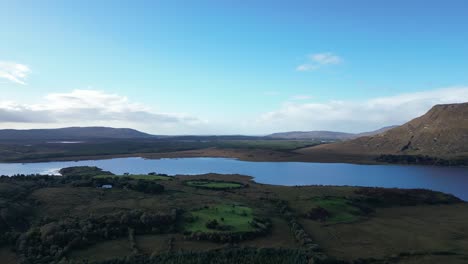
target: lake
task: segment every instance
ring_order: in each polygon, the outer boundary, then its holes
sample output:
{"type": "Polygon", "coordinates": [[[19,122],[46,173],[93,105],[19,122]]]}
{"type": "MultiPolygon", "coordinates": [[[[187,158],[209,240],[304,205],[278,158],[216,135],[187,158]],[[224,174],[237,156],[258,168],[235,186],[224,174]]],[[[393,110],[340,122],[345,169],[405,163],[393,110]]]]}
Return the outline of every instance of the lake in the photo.
{"type": "Polygon", "coordinates": [[[188,158],[166,159],[120,158],[100,160],[68,161],[33,163],[0,163],[0,175],[27,174],[54,174],[61,168],[73,166],[96,166],[117,174],[122,174],[126,172],[137,174],[155,172],[173,175],[178,174],[201,174],[205,173],[236,174],[248,175],[254,177],[255,181],[261,183],[281,185],[324,185],[386,187],[411,188],[421,188],[434,190],[452,194],[464,200],[468,200],[468,168],[419,166],[383,165],[363,165],[332,163],[280,162],[252,162],[223,158],[188,158]]]}

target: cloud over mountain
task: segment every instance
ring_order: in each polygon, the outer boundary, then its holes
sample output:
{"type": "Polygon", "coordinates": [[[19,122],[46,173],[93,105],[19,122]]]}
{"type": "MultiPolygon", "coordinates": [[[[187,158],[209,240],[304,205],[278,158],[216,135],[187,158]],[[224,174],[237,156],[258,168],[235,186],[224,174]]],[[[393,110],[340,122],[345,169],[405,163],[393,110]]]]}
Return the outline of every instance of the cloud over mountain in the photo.
{"type": "Polygon", "coordinates": [[[118,124],[138,127],[138,123],[147,124],[151,124],[154,126],[176,126],[194,125],[203,122],[194,116],[181,113],[159,113],[142,104],[131,102],[127,97],[115,94],[111,94],[95,90],[74,90],[68,93],[57,93],[49,94],[44,97],[43,103],[30,105],[12,102],[0,102],[0,123],[19,123],[46,124],[50,125],[59,124],[61,125],[66,124],[89,125],[100,124],[118,124]]]}
{"type": "Polygon", "coordinates": [[[258,126],[267,131],[302,130],[325,130],[355,132],[359,132],[370,130],[389,125],[401,124],[415,117],[423,114],[434,105],[439,104],[468,102],[468,87],[453,87],[428,91],[402,94],[393,96],[373,98],[365,101],[335,101],[311,103],[307,103],[295,101],[287,101],[281,105],[279,109],[265,113],[257,120],[258,126]]]}

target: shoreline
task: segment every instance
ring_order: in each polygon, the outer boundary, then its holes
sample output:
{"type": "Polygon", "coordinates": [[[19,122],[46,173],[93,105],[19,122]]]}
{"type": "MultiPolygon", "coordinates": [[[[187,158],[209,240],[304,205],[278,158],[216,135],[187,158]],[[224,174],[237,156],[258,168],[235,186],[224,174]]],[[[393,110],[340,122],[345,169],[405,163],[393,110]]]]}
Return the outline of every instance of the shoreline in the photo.
{"type": "Polygon", "coordinates": [[[377,162],[374,156],[346,155],[331,155],[327,154],[313,155],[306,155],[292,151],[265,150],[259,149],[252,150],[240,149],[225,149],[209,148],[205,149],[189,150],[172,152],[150,153],[134,153],[120,154],[98,155],[75,156],[40,158],[20,158],[12,160],[0,160],[0,163],[10,164],[19,163],[29,163],[52,162],[71,161],[94,160],[101,160],[119,158],[141,157],[147,159],[182,158],[228,158],[242,161],[257,162],[295,162],[318,163],[342,163],[364,165],[393,165],[390,163],[377,162]]]}
{"type": "Polygon", "coordinates": [[[100,155],[78,156],[43,158],[6,160],[0,160],[0,163],[7,164],[22,164],[52,162],[75,162],[89,160],[104,160],[122,158],[140,158],[153,160],[164,159],[191,158],[224,158],[250,162],[291,162],[314,163],[344,164],[365,165],[410,166],[438,167],[467,168],[468,166],[451,166],[420,164],[394,163],[381,162],[377,161],[375,155],[336,154],[326,153],[314,153],[306,155],[295,151],[280,151],[256,149],[255,150],[237,149],[225,149],[209,148],[207,149],[187,150],[183,151],[154,153],[136,153],[120,154],[100,155]]]}

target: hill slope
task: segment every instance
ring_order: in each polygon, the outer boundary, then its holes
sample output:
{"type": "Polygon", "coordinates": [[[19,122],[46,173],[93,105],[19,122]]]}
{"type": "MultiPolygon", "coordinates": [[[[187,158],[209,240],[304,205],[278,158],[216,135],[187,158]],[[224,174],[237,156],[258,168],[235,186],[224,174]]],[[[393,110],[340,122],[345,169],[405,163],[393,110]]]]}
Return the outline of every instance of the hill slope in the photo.
{"type": "Polygon", "coordinates": [[[29,140],[75,140],[98,139],[115,139],[138,138],[147,138],[153,136],[136,130],[125,128],[95,127],[68,127],[70,128],[48,129],[15,130],[11,129],[0,130],[0,140],[4,141],[8,140],[12,141],[29,140]]]}
{"type": "Polygon", "coordinates": [[[388,126],[372,131],[359,133],[354,135],[352,138],[357,138],[365,136],[372,136],[380,134],[385,132],[391,129],[398,127],[399,126],[388,126]]]}
{"type": "Polygon", "coordinates": [[[281,139],[309,139],[332,140],[343,140],[351,138],[354,134],[341,132],[325,131],[293,131],[289,132],[284,132],[276,133],[266,136],[270,138],[281,139]]]}
{"type": "Polygon", "coordinates": [[[327,153],[338,153],[376,155],[382,154],[405,155],[427,155],[437,157],[468,156],[468,103],[458,104],[436,105],[425,114],[408,122],[403,125],[374,136],[367,136],[344,142],[317,146],[300,150],[304,154],[316,154],[320,152],[327,153]]]}
{"type": "Polygon", "coordinates": [[[270,138],[281,139],[299,139],[306,140],[304,139],[321,140],[347,140],[352,139],[363,136],[370,136],[382,133],[397,126],[389,126],[373,131],[360,133],[356,134],[351,133],[328,131],[296,131],[276,133],[266,136],[270,138]]]}

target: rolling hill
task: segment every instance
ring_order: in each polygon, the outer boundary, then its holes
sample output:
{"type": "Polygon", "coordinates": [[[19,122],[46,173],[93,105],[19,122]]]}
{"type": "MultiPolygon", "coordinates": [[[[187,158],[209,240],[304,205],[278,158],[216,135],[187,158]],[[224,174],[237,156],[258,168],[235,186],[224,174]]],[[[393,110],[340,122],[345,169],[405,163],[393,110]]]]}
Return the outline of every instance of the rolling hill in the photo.
{"type": "Polygon", "coordinates": [[[360,133],[354,134],[356,133],[351,133],[328,131],[296,131],[275,133],[267,136],[267,137],[277,139],[291,139],[312,140],[334,140],[332,141],[341,140],[347,140],[357,138],[363,136],[370,136],[382,133],[397,126],[389,126],[373,131],[360,133]]]}
{"type": "Polygon", "coordinates": [[[312,154],[317,155],[321,153],[342,155],[343,154],[370,155],[379,155],[383,154],[398,155],[425,155],[435,157],[451,157],[468,156],[468,103],[462,103],[458,104],[453,104],[437,105],[433,107],[425,114],[402,125],[373,136],[366,136],[343,142],[301,149],[299,152],[303,154],[312,154]]]}
{"type": "Polygon", "coordinates": [[[76,140],[99,139],[123,139],[146,138],[155,137],[153,136],[133,129],[123,128],[97,127],[67,127],[69,128],[47,129],[42,129],[20,130],[8,129],[0,130],[0,141],[19,141],[42,140],[76,140]]]}

